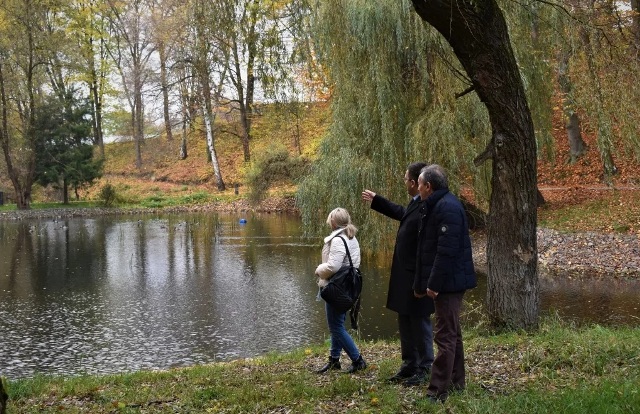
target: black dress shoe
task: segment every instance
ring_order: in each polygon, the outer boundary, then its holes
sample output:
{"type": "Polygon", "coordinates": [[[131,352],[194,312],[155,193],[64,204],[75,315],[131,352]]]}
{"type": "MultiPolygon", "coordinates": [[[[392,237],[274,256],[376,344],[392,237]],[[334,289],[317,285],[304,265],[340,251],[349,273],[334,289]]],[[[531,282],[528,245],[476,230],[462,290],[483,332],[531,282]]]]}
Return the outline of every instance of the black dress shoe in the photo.
{"type": "Polygon", "coordinates": [[[410,378],[414,375],[412,374],[404,373],[400,371],[391,377],[387,379],[387,382],[396,383],[401,383],[410,378]]]}
{"type": "Polygon", "coordinates": [[[431,394],[427,394],[426,396],[428,401],[434,404],[443,403],[445,402],[448,397],[448,393],[444,393],[437,395],[431,394]]]}
{"type": "Polygon", "coordinates": [[[403,385],[408,386],[419,386],[428,383],[429,379],[429,376],[430,372],[428,371],[420,371],[403,382],[403,385]]]}

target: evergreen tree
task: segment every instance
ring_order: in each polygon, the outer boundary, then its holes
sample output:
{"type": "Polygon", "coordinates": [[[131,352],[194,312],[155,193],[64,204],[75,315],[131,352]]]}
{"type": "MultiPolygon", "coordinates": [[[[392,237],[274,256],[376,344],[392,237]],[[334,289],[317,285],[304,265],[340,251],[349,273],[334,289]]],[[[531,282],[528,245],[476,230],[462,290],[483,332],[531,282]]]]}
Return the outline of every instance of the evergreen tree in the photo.
{"type": "Polygon", "coordinates": [[[92,138],[91,109],[88,102],[82,102],[73,97],[66,97],[64,103],[54,97],[49,97],[46,103],[39,107],[36,114],[35,130],[36,134],[36,179],[39,184],[46,186],[51,184],[63,190],[63,201],[66,205],[69,200],[68,193],[69,185],[76,190],[84,185],[89,184],[102,175],[102,158],[94,159],[93,152],[93,147],[90,143],[92,138]]]}

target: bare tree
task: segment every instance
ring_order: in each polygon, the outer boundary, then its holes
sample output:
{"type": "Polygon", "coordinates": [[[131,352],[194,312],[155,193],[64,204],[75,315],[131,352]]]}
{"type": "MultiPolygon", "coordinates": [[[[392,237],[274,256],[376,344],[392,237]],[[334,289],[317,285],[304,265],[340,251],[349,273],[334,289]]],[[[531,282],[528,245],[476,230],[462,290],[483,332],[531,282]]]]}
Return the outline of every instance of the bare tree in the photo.
{"type": "Polygon", "coordinates": [[[215,119],[227,73],[228,55],[224,53],[225,48],[219,48],[219,44],[225,40],[219,30],[224,20],[216,20],[221,25],[212,24],[210,18],[219,18],[223,16],[218,9],[214,9],[216,5],[203,0],[194,0],[194,16],[195,34],[193,66],[199,82],[202,101],[202,110],[207,144],[217,187],[221,191],[225,189],[225,185],[218,160],[215,144],[215,119]]]}
{"type": "Polygon", "coordinates": [[[110,55],[114,61],[122,79],[122,84],[127,101],[131,110],[131,126],[136,149],[136,168],[142,168],[142,157],[141,148],[144,138],[144,112],[143,89],[150,73],[149,66],[149,61],[155,50],[153,44],[149,25],[151,6],[146,0],[135,0],[128,2],[119,2],[115,0],[107,0],[110,7],[110,25],[113,35],[114,42],[108,49],[110,55]]]}

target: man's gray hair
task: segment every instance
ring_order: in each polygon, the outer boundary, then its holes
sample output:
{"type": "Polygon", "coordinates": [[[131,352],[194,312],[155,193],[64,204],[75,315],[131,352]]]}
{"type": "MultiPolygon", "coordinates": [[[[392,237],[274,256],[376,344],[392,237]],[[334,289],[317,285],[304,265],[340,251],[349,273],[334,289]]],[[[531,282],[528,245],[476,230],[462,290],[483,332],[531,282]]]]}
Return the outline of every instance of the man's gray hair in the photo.
{"type": "Polygon", "coordinates": [[[423,168],[420,173],[421,178],[424,183],[429,182],[431,186],[434,191],[441,189],[448,189],[448,182],[447,175],[444,169],[439,165],[435,164],[431,164],[423,168]]]}

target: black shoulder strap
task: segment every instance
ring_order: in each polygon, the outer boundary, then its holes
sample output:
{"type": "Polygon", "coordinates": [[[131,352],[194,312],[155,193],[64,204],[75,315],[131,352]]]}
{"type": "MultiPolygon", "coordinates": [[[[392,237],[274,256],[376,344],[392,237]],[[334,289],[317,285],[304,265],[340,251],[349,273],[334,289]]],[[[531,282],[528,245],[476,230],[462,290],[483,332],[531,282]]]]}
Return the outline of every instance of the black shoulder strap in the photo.
{"type": "Polygon", "coordinates": [[[348,256],[350,266],[353,267],[353,265],[349,250],[346,240],[342,237],[343,236],[338,235],[334,237],[336,237],[340,238],[343,242],[345,246],[347,256],[348,256]]]}
{"type": "MultiPolygon", "coordinates": [[[[361,303],[361,297],[359,294],[356,301],[350,310],[350,319],[351,325],[353,329],[358,330],[358,319],[361,303]]],[[[350,265],[353,269],[353,263],[350,254],[348,246],[346,240],[341,236],[338,235],[334,237],[339,237],[343,242],[345,246],[347,257],[348,255],[350,265]]]]}

